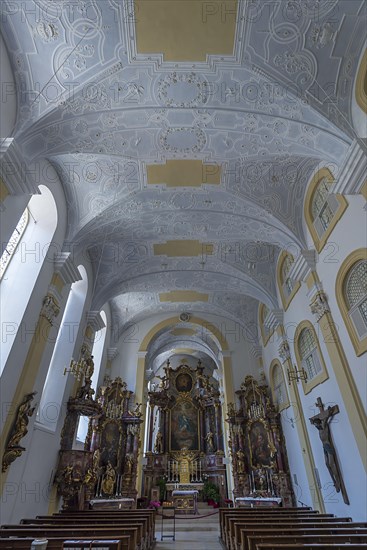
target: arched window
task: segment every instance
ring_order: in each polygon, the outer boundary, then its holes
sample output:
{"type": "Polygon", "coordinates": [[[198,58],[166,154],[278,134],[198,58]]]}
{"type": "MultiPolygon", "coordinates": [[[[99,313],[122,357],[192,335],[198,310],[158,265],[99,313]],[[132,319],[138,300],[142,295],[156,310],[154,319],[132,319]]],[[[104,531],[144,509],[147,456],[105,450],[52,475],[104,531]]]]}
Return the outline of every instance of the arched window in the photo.
{"type": "Polygon", "coordinates": [[[269,310],[267,306],[263,304],[260,304],[259,309],[259,317],[260,331],[262,336],[262,340],[265,347],[269,339],[269,332],[267,328],[265,326],[264,322],[269,312],[269,310]]]}
{"type": "Polygon", "coordinates": [[[352,319],[359,337],[362,338],[367,334],[367,261],[360,261],[351,269],[346,281],[345,290],[346,299],[349,307],[349,315],[352,319]]]}
{"type": "Polygon", "coordinates": [[[358,69],[356,81],[355,92],[356,99],[357,103],[362,110],[367,114],[367,48],[363,55],[358,69]]]}
{"type": "Polygon", "coordinates": [[[15,229],[2,253],[0,260],[0,280],[2,279],[5,272],[15,252],[17,247],[20,242],[29,220],[29,212],[27,207],[23,213],[15,229]]]}
{"type": "MultiPolygon", "coordinates": [[[[1,374],[6,367],[10,353],[17,335],[23,328],[22,321],[36,282],[45,260],[50,261],[54,254],[54,250],[49,251],[57,226],[58,220],[56,203],[50,190],[45,185],[39,185],[40,194],[32,196],[28,204],[30,216],[6,269],[5,275],[1,281],[0,288],[0,314],[2,321],[2,348],[0,368],[1,374]]],[[[9,369],[14,366],[9,362],[9,369]]]]}
{"type": "Polygon", "coordinates": [[[272,391],[273,401],[277,404],[279,412],[288,407],[289,407],[289,402],[288,395],[283,372],[282,367],[278,361],[274,360],[270,366],[270,379],[272,391]]]}
{"type": "Polygon", "coordinates": [[[367,249],[359,249],[348,256],[342,265],[337,276],[336,285],[336,294],[339,306],[357,355],[360,355],[367,351],[367,249]]]}
{"type": "Polygon", "coordinates": [[[330,170],[325,167],[318,171],[312,179],[307,191],[305,202],[305,216],[306,222],[311,234],[317,251],[321,252],[336,224],[339,220],[347,207],[347,203],[344,197],[340,195],[333,194],[334,177],[330,170]]]}
{"type": "Polygon", "coordinates": [[[277,275],[278,285],[279,289],[284,310],[287,310],[288,307],[296,293],[300,287],[300,282],[293,282],[289,275],[294,261],[293,257],[290,253],[283,251],[279,258],[277,271],[277,275]]]}
{"type": "Polygon", "coordinates": [[[295,350],[299,369],[304,369],[307,375],[307,382],[302,381],[305,393],[309,393],[314,387],[325,381],[328,377],[327,371],[321,351],[316,333],[311,323],[306,320],[297,327],[295,339],[295,350]]]}

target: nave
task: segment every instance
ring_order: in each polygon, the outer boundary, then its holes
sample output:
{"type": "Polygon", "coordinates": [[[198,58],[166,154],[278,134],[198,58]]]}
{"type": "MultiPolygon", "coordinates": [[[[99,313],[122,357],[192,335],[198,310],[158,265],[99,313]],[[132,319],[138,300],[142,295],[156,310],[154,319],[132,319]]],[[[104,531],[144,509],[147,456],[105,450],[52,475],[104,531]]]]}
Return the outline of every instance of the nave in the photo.
{"type": "Polygon", "coordinates": [[[196,515],[187,515],[175,518],[173,506],[163,507],[160,514],[144,510],[64,512],[35,519],[23,519],[20,525],[3,525],[0,530],[0,550],[25,550],[31,547],[40,550],[84,550],[93,548],[97,550],[220,550],[362,550],[367,548],[367,522],[353,522],[350,517],[338,518],[330,514],[321,514],[306,507],[298,508],[221,508],[216,511],[210,511],[206,503],[201,503],[196,515]]]}
{"type": "MultiPolygon", "coordinates": [[[[216,507],[260,505],[289,510],[300,506],[362,523],[367,516],[366,484],[367,460],[367,219],[366,215],[367,61],[367,4],[365,0],[0,0],[0,198],[1,222],[0,295],[0,392],[1,522],[15,526],[24,518],[57,514],[97,513],[106,505],[111,513],[121,510],[151,511],[168,501],[176,507],[180,524],[206,500],[216,507]]],[[[130,535],[144,542],[145,518],[130,535]]]]}

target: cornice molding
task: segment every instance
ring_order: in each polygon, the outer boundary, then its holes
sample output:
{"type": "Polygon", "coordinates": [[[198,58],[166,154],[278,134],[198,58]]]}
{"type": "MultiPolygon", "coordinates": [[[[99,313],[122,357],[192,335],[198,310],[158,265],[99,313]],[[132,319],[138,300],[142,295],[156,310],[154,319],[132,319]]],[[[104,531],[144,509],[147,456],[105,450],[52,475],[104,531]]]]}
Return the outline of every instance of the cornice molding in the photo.
{"type": "Polygon", "coordinates": [[[29,195],[40,194],[34,175],[31,170],[14,138],[6,138],[0,142],[0,176],[9,192],[10,195],[29,195]]]}
{"type": "Polygon", "coordinates": [[[65,285],[74,283],[74,282],[82,280],[82,277],[72,258],[70,253],[64,252],[56,256],[54,263],[55,267],[55,271],[59,274],[63,281],[65,285]]]}
{"type": "Polygon", "coordinates": [[[111,347],[107,349],[107,357],[108,361],[112,361],[118,356],[119,352],[117,348],[113,348],[111,347]]]}
{"type": "Polygon", "coordinates": [[[87,326],[90,326],[95,333],[105,327],[105,324],[101,316],[99,311],[90,311],[86,313],[87,326]]]}
{"type": "Polygon", "coordinates": [[[264,324],[267,329],[271,332],[275,331],[278,327],[278,326],[283,325],[284,317],[284,313],[282,309],[276,309],[269,311],[269,312],[264,321],[264,324]]]}
{"type": "Polygon", "coordinates": [[[349,149],[343,164],[341,167],[338,175],[332,189],[335,194],[340,194],[344,195],[360,193],[362,187],[366,180],[367,164],[366,155],[366,151],[362,149],[358,141],[354,140],[349,149]]]}
{"type": "Polygon", "coordinates": [[[308,250],[302,250],[298,256],[293,263],[289,273],[289,276],[293,283],[300,281],[306,281],[311,272],[316,271],[317,255],[316,251],[307,249],[308,250]]]}

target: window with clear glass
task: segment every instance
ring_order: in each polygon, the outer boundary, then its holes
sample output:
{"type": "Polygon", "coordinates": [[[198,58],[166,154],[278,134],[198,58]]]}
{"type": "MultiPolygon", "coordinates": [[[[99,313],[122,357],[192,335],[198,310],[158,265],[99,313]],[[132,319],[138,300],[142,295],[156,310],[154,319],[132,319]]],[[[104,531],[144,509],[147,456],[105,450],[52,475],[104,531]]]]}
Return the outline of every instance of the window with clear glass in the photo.
{"type": "Polygon", "coordinates": [[[293,285],[292,281],[288,276],[294,261],[292,256],[288,254],[285,258],[283,262],[282,269],[282,277],[283,289],[287,297],[291,294],[293,289],[293,285]]]}
{"type": "Polygon", "coordinates": [[[0,281],[3,276],[14,254],[16,249],[27,226],[29,218],[28,208],[26,208],[23,213],[2,254],[0,260],[0,281]]]}
{"type": "Polygon", "coordinates": [[[306,328],[301,331],[298,342],[299,349],[300,355],[302,361],[302,365],[306,372],[308,380],[310,380],[320,373],[322,369],[320,361],[318,354],[317,345],[315,336],[312,330],[308,328],[306,328]]]}
{"type": "Polygon", "coordinates": [[[313,220],[320,216],[320,214],[325,206],[330,190],[332,182],[328,181],[329,180],[325,177],[320,180],[320,181],[314,194],[311,209],[313,220]]]}
{"type": "Polygon", "coordinates": [[[274,367],[273,379],[274,389],[274,393],[277,404],[280,405],[284,403],[287,399],[285,388],[283,373],[279,364],[274,367]]]}
{"type": "Polygon", "coordinates": [[[352,268],[346,279],[345,288],[345,296],[348,308],[349,308],[349,315],[353,322],[359,336],[360,337],[364,337],[367,331],[367,260],[363,260],[356,263],[352,268]]]}

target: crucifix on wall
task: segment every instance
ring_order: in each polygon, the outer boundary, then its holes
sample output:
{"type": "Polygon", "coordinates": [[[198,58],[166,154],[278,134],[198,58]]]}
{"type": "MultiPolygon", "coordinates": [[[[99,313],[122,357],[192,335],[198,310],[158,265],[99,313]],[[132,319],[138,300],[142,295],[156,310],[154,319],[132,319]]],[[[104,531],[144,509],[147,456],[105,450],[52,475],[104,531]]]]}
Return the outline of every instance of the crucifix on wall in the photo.
{"type": "Polygon", "coordinates": [[[337,492],[341,492],[345,503],[349,505],[349,500],[343,480],[338,461],[335,448],[333,443],[329,424],[331,420],[339,411],[338,405],[330,406],[325,410],[324,405],[320,397],[318,397],[315,405],[319,408],[320,412],[309,419],[311,423],[318,429],[320,438],[322,442],[324,452],[325,462],[331,476],[334,485],[337,492]]]}

